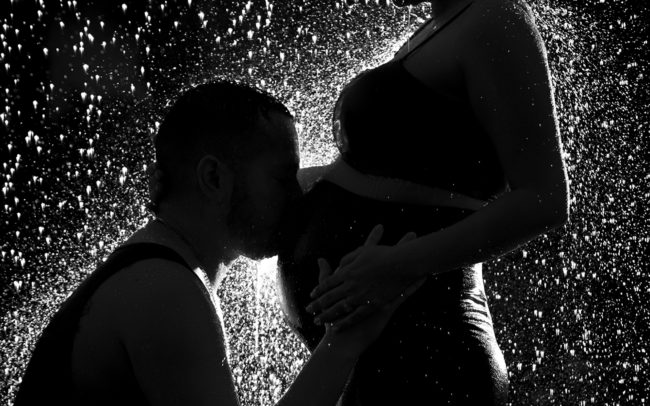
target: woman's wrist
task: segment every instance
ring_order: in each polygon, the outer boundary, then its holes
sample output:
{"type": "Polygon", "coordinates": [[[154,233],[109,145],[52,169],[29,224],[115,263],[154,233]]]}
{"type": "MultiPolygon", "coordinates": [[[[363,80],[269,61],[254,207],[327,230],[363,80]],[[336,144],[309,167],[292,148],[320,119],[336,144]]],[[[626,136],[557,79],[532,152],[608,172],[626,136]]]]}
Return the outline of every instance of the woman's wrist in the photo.
{"type": "Polygon", "coordinates": [[[355,340],[348,337],[344,329],[343,332],[338,332],[328,329],[319,346],[323,346],[323,350],[331,354],[331,356],[355,362],[367,346],[364,345],[355,340]]]}

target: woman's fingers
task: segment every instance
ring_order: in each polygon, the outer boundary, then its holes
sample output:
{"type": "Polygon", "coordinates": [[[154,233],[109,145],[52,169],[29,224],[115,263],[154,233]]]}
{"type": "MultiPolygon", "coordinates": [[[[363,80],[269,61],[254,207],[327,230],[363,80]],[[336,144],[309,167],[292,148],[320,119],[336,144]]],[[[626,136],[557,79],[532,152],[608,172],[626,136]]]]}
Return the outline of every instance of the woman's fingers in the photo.
{"type": "Polygon", "coordinates": [[[318,278],[319,284],[324,282],[328,276],[329,277],[332,273],[332,270],[330,266],[327,261],[323,258],[319,258],[317,262],[318,262],[319,270],[319,276],[318,278]]]}
{"type": "Polygon", "coordinates": [[[354,261],[361,252],[364,247],[373,245],[377,245],[381,239],[384,231],[383,226],[380,224],[374,227],[369,234],[365,241],[363,246],[361,246],[347,254],[341,259],[338,269],[342,268],[354,261]]]}
{"type": "MultiPolygon", "coordinates": [[[[335,303],[343,299],[340,294],[344,291],[339,287],[345,280],[337,273],[332,274],[331,266],[322,258],[318,260],[319,270],[319,284],[310,294],[311,299],[319,298],[311,303],[307,308],[308,312],[315,314],[330,307],[335,303]]],[[[341,260],[341,264],[337,270],[354,260],[359,254],[364,247],[373,246],[377,245],[383,236],[384,227],[380,224],[374,227],[370,232],[364,243],[363,247],[360,247],[348,254],[341,260]]],[[[413,233],[408,233],[400,241],[409,241],[416,237],[413,233]]]]}
{"type": "Polygon", "coordinates": [[[343,283],[343,278],[338,274],[334,274],[329,276],[324,279],[320,280],[320,275],[323,274],[322,268],[319,272],[319,284],[314,288],[310,294],[310,296],[312,299],[316,298],[337,287],[343,283]]]}
{"type": "MultiPolygon", "coordinates": [[[[383,225],[376,225],[370,233],[365,242],[364,245],[345,255],[341,260],[338,269],[342,268],[352,262],[360,253],[365,246],[373,245],[377,245],[379,241],[383,235],[383,225]]],[[[417,238],[416,232],[408,232],[398,241],[397,245],[409,242],[417,238]]]]}
{"type": "Polygon", "coordinates": [[[338,302],[326,309],[313,320],[318,325],[325,323],[334,322],[342,318],[355,311],[357,307],[351,304],[349,300],[343,300],[338,302]]]}
{"type": "Polygon", "coordinates": [[[345,255],[341,260],[339,266],[338,270],[339,269],[349,264],[354,261],[360,253],[363,247],[358,247],[358,248],[345,255]]]}
{"type": "MultiPolygon", "coordinates": [[[[338,268],[336,269],[338,270],[348,265],[354,261],[359,255],[364,247],[368,245],[377,245],[372,243],[377,236],[378,235],[380,240],[381,234],[372,235],[372,231],[371,233],[363,246],[356,249],[345,255],[341,260],[338,268]]],[[[408,232],[400,239],[396,245],[398,245],[409,242],[414,240],[418,237],[415,232],[408,232]]],[[[380,232],[383,233],[383,227],[380,232]]],[[[381,227],[381,225],[376,226],[381,227]]]]}
{"type": "Polygon", "coordinates": [[[337,286],[337,287],[329,291],[310,303],[306,308],[307,312],[311,314],[317,314],[322,312],[328,309],[334,305],[338,302],[345,300],[349,291],[342,286],[337,286]]]}
{"type": "MultiPolygon", "coordinates": [[[[321,312],[315,319],[316,324],[335,322],[334,329],[339,330],[354,326],[370,316],[377,311],[385,311],[392,312],[423,284],[425,279],[421,279],[407,287],[404,293],[400,295],[387,305],[380,308],[365,303],[355,308],[348,297],[348,290],[341,286],[343,279],[335,276],[325,277],[332,273],[328,264],[324,261],[319,260],[319,284],[311,294],[311,298],[320,297],[307,307],[307,311],[313,314],[321,312]]],[[[354,261],[364,247],[377,245],[383,236],[383,225],[377,225],[370,232],[363,246],[347,254],[341,261],[340,268],[354,261]]],[[[415,232],[408,232],[398,241],[397,245],[407,243],[417,238],[415,232]]]]}
{"type": "Polygon", "coordinates": [[[416,239],[417,237],[416,233],[414,232],[408,232],[400,239],[396,245],[398,245],[412,241],[416,239]]]}
{"type": "Polygon", "coordinates": [[[379,224],[372,229],[367,238],[364,244],[364,246],[373,246],[378,244],[381,239],[383,235],[383,225],[379,224]]]}

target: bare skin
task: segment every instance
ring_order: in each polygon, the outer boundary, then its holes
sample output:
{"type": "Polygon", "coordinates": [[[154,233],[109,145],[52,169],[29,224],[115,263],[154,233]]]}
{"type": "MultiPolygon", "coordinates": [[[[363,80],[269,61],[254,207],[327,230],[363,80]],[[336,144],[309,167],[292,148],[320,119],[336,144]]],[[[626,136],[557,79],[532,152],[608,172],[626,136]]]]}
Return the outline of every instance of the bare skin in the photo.
{"type": "MultiPolygon", "coordinates": [[[[335,274],[317,287],[312,294],[314,300],[307,309],[318,315],[317,321],[335,322],[342,328],[350,326],[367,316],[375,307],[399,295],[410,282],[431,273],[443,272],[495,258],[566,222],[568,218],[568,182],[563,161],[553,93],[544,45],[525,5],[516,1],[500,0],[477,0],[468,10],[405,62],[406,69],[425,85],[453,98],[468,98],[473,109],[495,146],[510,189],[468,218],[441,231],[422,236],[400,247],[370,247],[357,250],[343,259],[335,274]]],[[[444,14],[453,3],[433,1],[434,9],[444,14]]]]}

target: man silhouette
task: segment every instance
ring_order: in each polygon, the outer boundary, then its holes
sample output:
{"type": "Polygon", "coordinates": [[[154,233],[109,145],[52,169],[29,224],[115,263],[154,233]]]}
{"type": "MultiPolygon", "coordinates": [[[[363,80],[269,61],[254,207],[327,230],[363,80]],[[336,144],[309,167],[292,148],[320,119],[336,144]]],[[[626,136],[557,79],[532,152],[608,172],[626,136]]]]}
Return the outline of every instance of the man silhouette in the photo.
{"type": "MultiPolygon", "coordinates": [[[[46,404],[143,405],[237,405],[238,401],[226,355],[226,345],[218,301],[213,294],[223,267],[241,254],[257,259],[276,254],[281,230],[301,192],[296,176],[299,164],[296,133],[291,113],[270,95],[243,85],[226,82],[216,82],[197,86],[182,95],[167,114],[154,141],[157,162],[151,172],[150,189],[151,207],[157,217],[133,235],[75,291],[53,318],[36,346],[16,400],[16,405],[46,404]]],[[[336,403],[359,353],[380,333],[394,306],[353,328],[338,332],[330,328],[296,381],[280,402],[284,405],[302,404],[329,405],[336,403]]],[[[382,236],[377,227],[368,238],[367,244],[376,244],[382,236]]],[[[331,272],[327,264],[320,261],[322,278],[331,272]]]]}

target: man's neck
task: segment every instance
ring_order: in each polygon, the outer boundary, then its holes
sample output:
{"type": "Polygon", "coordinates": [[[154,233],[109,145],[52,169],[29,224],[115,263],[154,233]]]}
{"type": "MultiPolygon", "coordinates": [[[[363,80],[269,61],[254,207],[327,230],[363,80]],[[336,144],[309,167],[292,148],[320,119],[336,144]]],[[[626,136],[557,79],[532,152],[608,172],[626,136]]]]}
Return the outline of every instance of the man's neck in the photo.
{"type": "Polygon", "coordinates": [[[218,278],[218,274],[221,264],[230,262],[232,259],[227,257],[225,250],[222,243],[225,239],[218,227],[211,229],[209,233],[204,231],[199,227],[192,227],[191,222],[178,221],[177,217],[172,215],[167,214],[158,216],[157,219],[177,235],[192,251],[194,255],[201,265],[212,285],[216,285],[218,278]]]}

